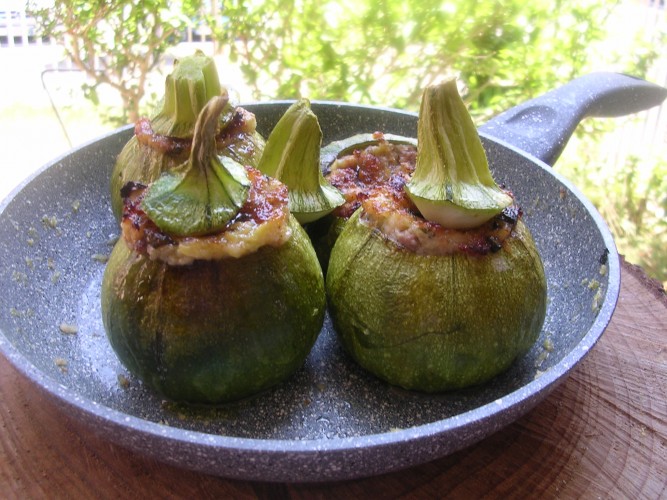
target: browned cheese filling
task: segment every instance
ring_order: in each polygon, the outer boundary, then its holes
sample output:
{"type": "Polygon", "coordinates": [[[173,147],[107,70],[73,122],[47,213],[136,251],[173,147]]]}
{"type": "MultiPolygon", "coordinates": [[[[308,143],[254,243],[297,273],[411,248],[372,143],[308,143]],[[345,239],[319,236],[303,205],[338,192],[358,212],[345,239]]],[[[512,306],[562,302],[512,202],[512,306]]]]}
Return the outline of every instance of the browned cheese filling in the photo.
{"type": "Polygon", "coordinates": [[[167,234],[158,228],[141,208],[141,203],[145,194],[147,185],[129,182],[122,190],[124,205],[121,223],[122,237],[129,248],[154,260],[161,260],[171,265],[187,265],[198,259],[211,260],[231,257],[238,258],[253,252],[266,245],[277,247],[285,243],[292,235],[288,224],[289,216],[287,187],[280,182],[263,174],[254,168],[246,167],[251,184],[247,200],[233,219],[229,221],[222,231],[209,235],[180,237],[167,234]]]}
{"type": "MultiPolygon", "coordinates": [[[[253,148],[254,143],[248,139],[256,132],[256,120],[255,115],[240,107],[235,110],[232,120],[216,135],[216,145],[219,152],[231,147],[253,148]]],[[[139,143],[170,156],[187,156],[191,148],[193,138],[180,138],[162,135],[155,133],[148,118],[142,118],[136,122],[134,131],[139,143]]],[[[252,151],[246,151],[247,154],[252,154],[252,151]]]]}
{"type": "Polygon", "coordinates": [[[326,176],[330,183],[341,191],[346,201],[333,212],[336,217],[349,218],[361,205],[362,201],[368,197],[378,186],[388,186],[400,191],[415,170],[417,150],[414,145],[396,144],[385,141],[382,132],[376,132],[372,134],[378,143],[339,158],[332,163],[326,176]]]}
{"type": "Polygon", "coordinates": [[[513,231],[522,214],[520,208],[513,204],[495,217],[478,227],[470,229],[450,229],[424,219],[405,192],[404,187],[415,169],[417,152],[415,146],[385,142],[381,133],[376,132],[374,136],[379,142],[362,150],[357,150],[334,161],[327,174],[328,180],[343,193],[347,202],[333,213],[338,217],[349,218],[358,208],[362,206],[361,221],[376,230],[399,247],[418,254],[431,255],[448,255],[459,252],[474,255],[483,255],[500,250],[513,231]]]}

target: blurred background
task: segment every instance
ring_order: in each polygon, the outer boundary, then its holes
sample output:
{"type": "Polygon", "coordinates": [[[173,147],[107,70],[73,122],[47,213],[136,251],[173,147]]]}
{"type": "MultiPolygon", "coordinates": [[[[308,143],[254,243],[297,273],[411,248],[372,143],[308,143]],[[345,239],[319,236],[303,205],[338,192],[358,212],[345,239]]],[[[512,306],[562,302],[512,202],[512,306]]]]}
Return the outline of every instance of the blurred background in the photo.
{"type": "MultiPolygon", "coordinates": [[[[412,0],[344,0],[340,1],[274,0],[94,1],[0,0],[0,144],[3,154],[0,164],[0,199],[46,163],[73,148],[152,112],[175,60],[199,49],[216,58],[221,81],[240,102],[301,97],[352,102],[418,110],[422,87],[445,76],[457,76],[473,116],[479,125],[499,112],[586,73],[597,71],[620,71],[667,87],[667,13],[663,0],[412,0]]],[[[667,105],[629,117],[584,120],[554,168],[573,182],[597,206],[613,232],[620,253],[667,285],[667,105]]]]}

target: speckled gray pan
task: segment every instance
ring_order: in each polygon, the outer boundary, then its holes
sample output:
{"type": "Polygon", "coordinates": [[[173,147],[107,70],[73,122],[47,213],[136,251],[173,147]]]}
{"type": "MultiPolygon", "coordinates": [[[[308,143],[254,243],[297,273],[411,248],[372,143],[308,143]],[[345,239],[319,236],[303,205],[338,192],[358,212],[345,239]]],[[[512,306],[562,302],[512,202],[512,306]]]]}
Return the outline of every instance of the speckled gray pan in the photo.
{"type": "MultiPolygon", "coordinates": [[[[619,261],[610,233],[593,207],[575,188],[540,161],[500,141],[484,137],[494,176],[516,194],[545,263],[549,297],[546,323],[534,348],[508,371],[482,387],[439,395],[425,395],[397,389],[378,381],[351,362],[341,348],[328,319],[305,366],[288,381],[249,400],[217,408],[191,408],[163,402],[144,387],[120,365],[107,342],[100,317],[100,286],[106,258],[119,231],[109,208],[108,180],[116,155],[132,133],[126,127],[55,160],[17,189],[0,206],[0,350],[19,371],[70,415],[113,442],[171,464],[228,477],[274,481],[319,481],[352,478],[392,471],[446,455],[478,441],[518,418],[545,397],[591,349],[609,322],[619,293],[619,261]]],[[[399,111],[332,103],[312,103],[328,142],[356,133],[376,130],[414,136],[417,116],[399,111]]],[[[268,103],[247,106],[256,113],[260,130],[266,135],[288,103],[268,103]]],[[[626,113],[659,103],[665,95],[656,95],[651,102],[643,102],[626,113]]],[[[633,84],[635,94],[647,90],[633,84]]]]}

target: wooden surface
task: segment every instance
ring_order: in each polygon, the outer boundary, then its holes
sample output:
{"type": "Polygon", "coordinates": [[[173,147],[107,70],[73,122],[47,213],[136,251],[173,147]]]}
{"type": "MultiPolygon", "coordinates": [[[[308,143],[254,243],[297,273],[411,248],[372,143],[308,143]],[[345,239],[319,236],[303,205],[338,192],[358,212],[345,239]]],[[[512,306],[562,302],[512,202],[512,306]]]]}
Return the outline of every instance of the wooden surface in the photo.
{"type": "Polygon", "coordinates": [[[120,448],[100,438],[67,417],[22,379],[4,358],[0,358],[0,498],[270,498],[354,497],[393,498],[400,497],[421,498],[537,497],[544,498],[667,498],[667,300],[660,286],[646,278],[638,268],[623,263],[621,296],[610,326],[592,352],[547,399],[526,416],[477,445],[450,456],[405,471],[367,479],[332,484],[298,485],[247,483],[208,476],[171,467],[120,448]]]}

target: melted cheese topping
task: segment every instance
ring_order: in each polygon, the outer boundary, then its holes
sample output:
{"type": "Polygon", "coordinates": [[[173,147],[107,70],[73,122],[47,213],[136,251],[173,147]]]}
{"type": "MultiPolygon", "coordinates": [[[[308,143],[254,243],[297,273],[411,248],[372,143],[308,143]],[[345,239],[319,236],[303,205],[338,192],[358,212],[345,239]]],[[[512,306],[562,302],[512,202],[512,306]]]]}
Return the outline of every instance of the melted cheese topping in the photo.
{"type": "Polygon", "coordinates": [[[225,258],[238,258],[256,251],[265,246],[279,247],[291,238],[291,230],[289,226],[289,216],[287,190],[286,186],[276,180],[263,175],[258,170],[247,167],[248,176],[252,183],[248,198],[239,212],[227,225],[223,231],[208,235],[179,237],[163,233],[140,208],[146,186],[140,185],[130,185],[125,189],[123,218],[121,222],[122,235],[125,242],[131,249],[147,256],[153,260],[160,260],[170,265],[187,265],[196,260],[213,260],[225,258]]]}
{"type": "Polygon", "coordinates": [[[377,188],[362,204],[360,220],[365,224],[377,230],[386,238],[402,248],[418,254],[429,255],[450,255],[457,252],[462,252],[473,255],[482,255],[500,250],[504,242],[509,238],[521,215],[520,209],[515,205],[510,206],[500,214],[481,226],[471,229],[455,229],[447,228],[423,218],[404,191],[400,191],[384,188],[377,188]]]}
{"type": "Polygon", "coordinates": [[[214,260],[226,258],[239,258],[255,252],[264,246],[278,247],[285,243],[291,235],[291,231],[287,223],[287,217],[268,220],[260,224],[249,221],[240,222],[227,227],[223,232],[211,236],[182,238],[173,244],[147,248],[147,253],[152,260],[161,260],[170,265],[186,265],[191,263],[195,260],[214,260]]]}
{"type": "Polygon", "coordinates": [[[332,163],[326,176],[330,183],[341,191],[346,200],[345,204],[338,208],[333,212],[336,217],[349,218],[360,205],[362,201],[374,191],[378,186],[389,186],[400,190],[415,170],[417,148],[412,145],[391,143],[386,141],[381,133],[374,133],[378,143],[339,158],[332,163]]]}

